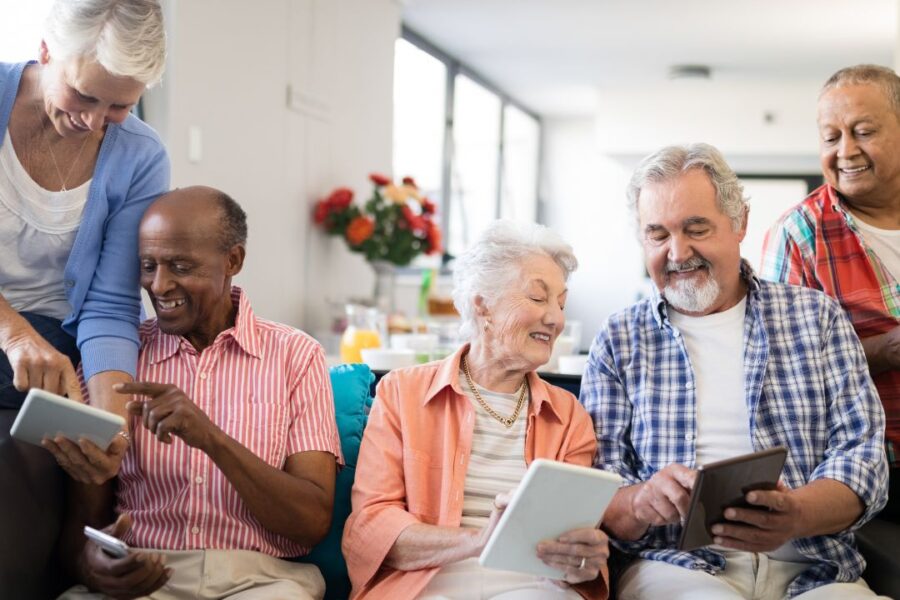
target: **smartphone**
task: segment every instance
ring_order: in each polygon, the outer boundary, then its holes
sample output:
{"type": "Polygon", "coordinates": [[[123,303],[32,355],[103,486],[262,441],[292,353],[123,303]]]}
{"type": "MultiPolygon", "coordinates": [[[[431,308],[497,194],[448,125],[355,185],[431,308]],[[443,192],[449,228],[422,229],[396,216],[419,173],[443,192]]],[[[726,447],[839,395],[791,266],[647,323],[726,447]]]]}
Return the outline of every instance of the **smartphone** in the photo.
{"type": "Polygon", "coordinates": [[[84,535],[98,545],[109,555],[116,558],[122,558],[128,555],[130,548],[122,541],[112,536],[89,526],[84,526],[84,535]]]}

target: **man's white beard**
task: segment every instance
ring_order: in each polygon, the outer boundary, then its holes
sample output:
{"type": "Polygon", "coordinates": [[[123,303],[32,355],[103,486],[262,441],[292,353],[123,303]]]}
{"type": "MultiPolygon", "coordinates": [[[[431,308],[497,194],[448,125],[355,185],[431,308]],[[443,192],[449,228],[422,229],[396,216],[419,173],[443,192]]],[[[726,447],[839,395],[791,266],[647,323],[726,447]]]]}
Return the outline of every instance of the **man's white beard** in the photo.
{"type": "Polygon", "coordinates": [[[663,291],[663,295],[668,304],[680,312],[689,313],[704,313],[710,309],[720,295],[721,289],[716,279],[710,276],[708,269],[706,279],[699,283],[693,278],[685,280],[678,280],[668,283],[663,291]]]}

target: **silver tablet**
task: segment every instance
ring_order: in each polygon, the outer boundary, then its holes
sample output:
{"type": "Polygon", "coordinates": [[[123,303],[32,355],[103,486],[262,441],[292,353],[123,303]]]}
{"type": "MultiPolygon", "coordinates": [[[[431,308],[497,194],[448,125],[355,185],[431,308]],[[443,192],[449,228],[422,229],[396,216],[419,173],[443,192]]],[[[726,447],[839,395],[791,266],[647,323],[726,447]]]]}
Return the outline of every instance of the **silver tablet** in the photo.
{"type": "Polygon", "coordinates": [[[601,470],[543,459],[535,459],[530,466],[479,558],[479,563],[483,566],[496,569],[514,571],[557,579],[565,577],[563,572],[548,566],[536,556],[536,545],[543,540],[552,540],[572,529],[597,526],[607,506],[623,481],[618,475],[601,470]]]}
{"type": "Polygon", "coordinates": [[[117,433],[125,427],[125,420],[120,416],[40,389],[32,388],[29,392],[10,431],[11,437],[40,446],[43,437],[61,435],[77,443],[81,437],[90,440],[105,451],[117,433]]]}

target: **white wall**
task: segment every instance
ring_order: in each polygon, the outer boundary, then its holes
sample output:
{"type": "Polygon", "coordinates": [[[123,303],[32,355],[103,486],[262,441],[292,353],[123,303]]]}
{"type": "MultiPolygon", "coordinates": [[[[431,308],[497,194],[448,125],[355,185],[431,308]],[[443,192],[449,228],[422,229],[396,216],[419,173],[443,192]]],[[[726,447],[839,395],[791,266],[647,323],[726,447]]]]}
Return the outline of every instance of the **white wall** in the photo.
{"type": "Polygon", "coordinates": [[[598,148],[592,119],[567,119],[544,121],[544,176],[542,197],[548,200],[541,210],[546,224],[557,231],[573,246],[580,265],[569,282],[569,297],[566,310],[568,320],[576,319],[583,322],[582,346],[586,347],[605,318],[613,312],[633,302],[644,289],[642,257],[631,215],[625,203],[624,190],[634,163],[613,158],[601,153],[598,148]]]}
{"type": "Polygon", "coordinates": [[[249,291],[257,314],[315,332],[327,326],[328,315],[324,299],[368,292],[373,280],[363,260],[349,254],[339,240],[331,240],[313,229],[310,216],[313,202],[340,184],[367,190],[366,173],[390,169],[391,159],[393,46],[400,29],[400,8],[395,0],[167,0],[170,63],[161,86],[146,95],[147,119],[164,137],[172,159],[172,187],[202,184],[219,188],[236,198],[248,213],[249,243],[247,263],[237,282],[249,291]],[[199,134],[203,151],[198,160],[188,155],[188,138],[191,128],[199,134]]]}

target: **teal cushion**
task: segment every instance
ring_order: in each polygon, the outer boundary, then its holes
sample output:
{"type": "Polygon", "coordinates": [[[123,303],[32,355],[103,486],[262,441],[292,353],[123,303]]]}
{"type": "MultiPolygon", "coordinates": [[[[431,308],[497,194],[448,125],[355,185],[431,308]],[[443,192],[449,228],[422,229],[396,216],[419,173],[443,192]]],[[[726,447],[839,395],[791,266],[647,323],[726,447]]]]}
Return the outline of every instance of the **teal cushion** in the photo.
{"type": "Polygon", "coordinates": [[[354,479],[359,448],[367,419],[368,409],[371,405],[371,387],[375,376],[366,364],[345,364],[330,368],[330,375],[335,407],[336,422],[340,437],[345,465],[338,473],[336,481],[333,515],[330,531],[324,540],[315,547],[310,554],[296,560],[317,565],[326,581],[325,600],[350,598],[350,584],[344,559],[341,550],[341,542],[344,524],[351,511],[350,494],[354,479]]]}

